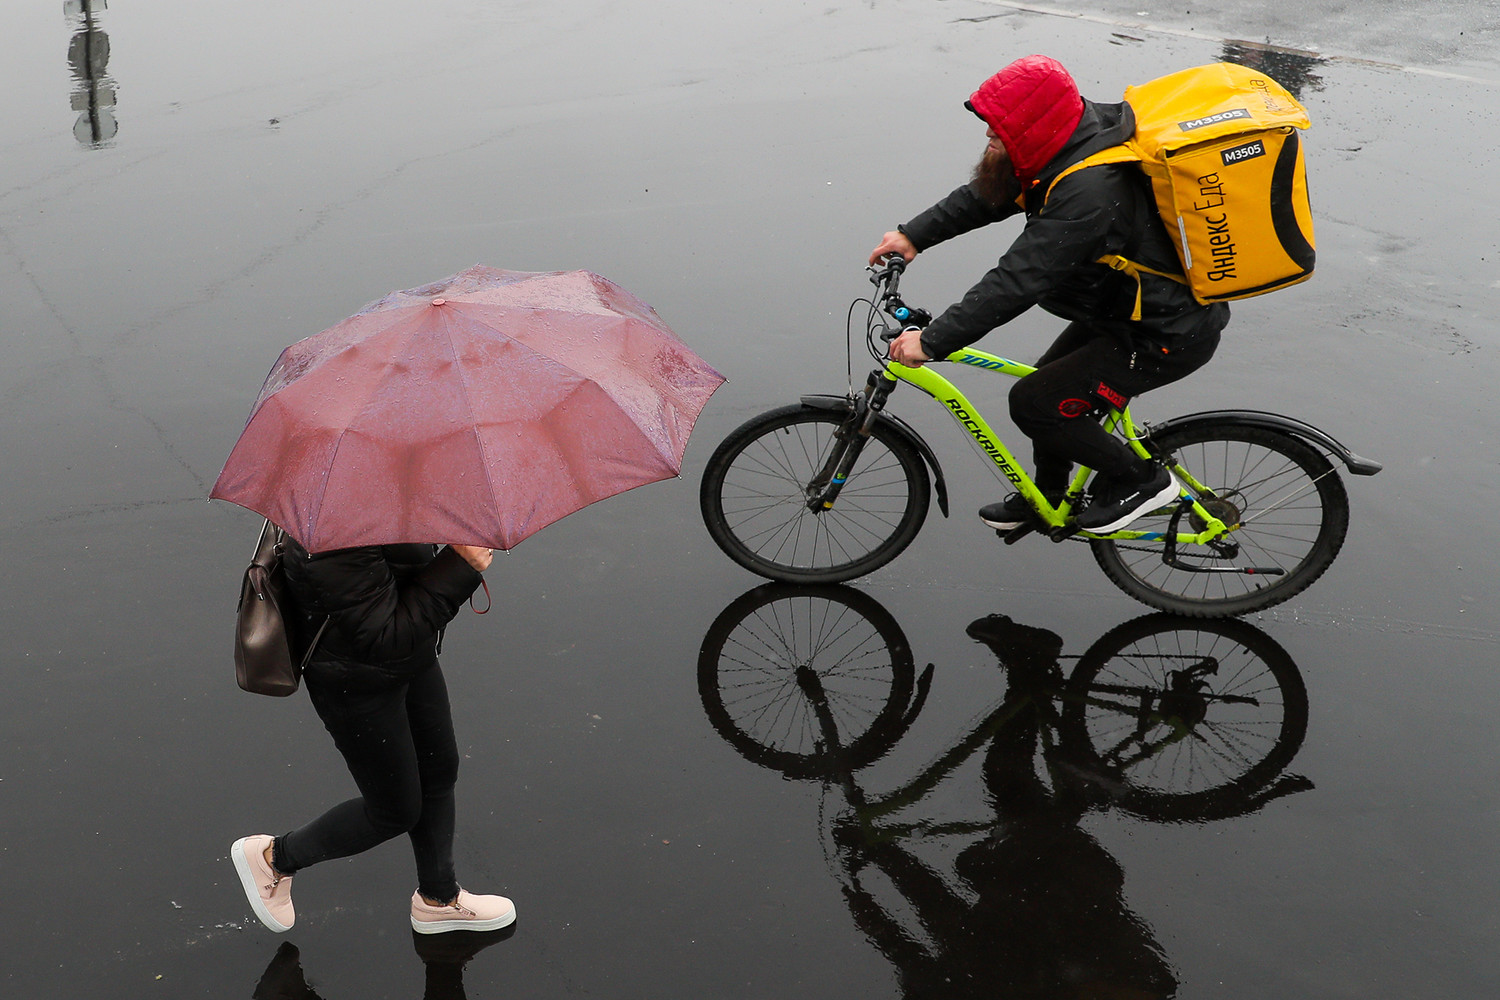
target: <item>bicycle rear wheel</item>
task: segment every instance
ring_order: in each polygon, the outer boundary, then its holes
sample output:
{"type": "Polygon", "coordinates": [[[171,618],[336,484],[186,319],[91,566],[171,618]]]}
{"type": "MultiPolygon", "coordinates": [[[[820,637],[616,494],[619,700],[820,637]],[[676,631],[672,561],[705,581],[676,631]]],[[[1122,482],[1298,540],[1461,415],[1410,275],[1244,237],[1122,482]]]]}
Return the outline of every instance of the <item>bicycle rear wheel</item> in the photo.
{"type": "Polygon", "coordinates": [[[1081,658],[1070,679],[1061,732],[1065,748],[1084,773],[1103,777],[1116,806],[1156,821],[1199,821],[1245,814],[1262,804],[1303,744],[1310,710],[1303,678],[1288,653],[1266,633],[1240,620],[1200,621],[1167,614],[1150,614],[1119,625],[1096,641],[1081,658]]]}
{"type": "Polygon", "coordinates": [[[911,542],[924,522],[930,503],[930,486],[921,454],[886,424],[877,422],[832,509],[809,510],[810,485],[840,443],[834,434],[848,414],[791,404],[758,416],[731,433],[710,457],[701,482],[700,507],[708,532],[732,560],[766,578],[791,583],[837,583],[860,577],[891,561],[911,542]]]}
{"type": "MultiPolygon", "coordinates": [[[[1327,458],[1307,443],[1281,432],[1225,420],[1172,431],[1152,441],[1159,455],[1170,456],[1213,494],[1199,498],[1206,508],[1233,529],[1220,539],[1221,547],[1178,545],[1175,566],[1167,562],[1162,541],[1093,539],[1090,543],[1096,560],[1110,580],[1128,594],[1151,607],[1193,617],[1226,617],[1257,611],[1285,601],[1311,585],[1335,559],[1347,533],[1349,510],[1344,484],[1327,458]]],[[[1132,523],[1130,530],[1166,533],[1172,523],[1170,507],[1132,523]]],[[[1178,532],[1203,528],[1190,515],[1177,522],[1178,532]]]]}

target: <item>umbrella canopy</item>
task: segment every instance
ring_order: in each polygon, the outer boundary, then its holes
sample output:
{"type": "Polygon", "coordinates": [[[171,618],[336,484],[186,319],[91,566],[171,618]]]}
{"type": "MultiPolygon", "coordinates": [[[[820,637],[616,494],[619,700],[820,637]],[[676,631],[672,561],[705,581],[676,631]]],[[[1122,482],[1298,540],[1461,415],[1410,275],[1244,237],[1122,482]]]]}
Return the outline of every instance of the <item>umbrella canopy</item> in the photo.
{"type": "Polygon", "coordinates": [[[476,266],[437,283],[389,294],[333,327],[285,349],[269,375],[211,494],[263,514],[312,551],[401,542],[460,543],[507,549],[553,521],[600,499],[678,474],[692,423],[723,378],[681,342],[648,305],[606,279],[586,271],[527,273],[476,266]]]}

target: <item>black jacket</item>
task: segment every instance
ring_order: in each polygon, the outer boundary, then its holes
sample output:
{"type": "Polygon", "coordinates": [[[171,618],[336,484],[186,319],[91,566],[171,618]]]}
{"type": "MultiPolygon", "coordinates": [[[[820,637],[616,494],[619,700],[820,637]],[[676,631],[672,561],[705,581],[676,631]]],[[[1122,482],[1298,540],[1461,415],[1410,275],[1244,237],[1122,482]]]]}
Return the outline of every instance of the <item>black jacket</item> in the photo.
{"type": "Polygon", "coordinates": [[[302,612],[308,638],[330,617],[309,666],[351,674],[365,674],[368,679],[406,680],[436,663],[437,637],[481,582],[480,574],[452,549],[413,544],[345,549],[313,555],[289,538],[284,563],[289,586],[302,612]]]}
{"type": "MultiPolygon", "coordinates": [[[[1026,192],[1026,227],[998,263],[959,301],[934,320],[920,338],[927,355],[941,359],[1036,305],[1066,320],[1090,322],[1136,346],[1141,342],[1172,348],[1190,339],[1219,332],[1229,320],[1227,304],[1199,305],[1184,284],[1154,275],[1142,275],[1142,320],[1129,321],[1136,293],[1134,280],[1096,261],[1103,254],[1116,254],[1157,269],[1181,274],[1181,267],[1143,171],[1133,163],[1096,166],[1070,174],[1047,196],[1048,187],[1065,168],[1094,153],[1125,141],[1134,130],[1134,113],[1127,103],[1099,104],[1085,100],[1083,116],[1071,137],[1026,192]]],[[[919,251],[1022,211],[1016,204],[992,207],[966,184],[900,228],[919,251]]]]}

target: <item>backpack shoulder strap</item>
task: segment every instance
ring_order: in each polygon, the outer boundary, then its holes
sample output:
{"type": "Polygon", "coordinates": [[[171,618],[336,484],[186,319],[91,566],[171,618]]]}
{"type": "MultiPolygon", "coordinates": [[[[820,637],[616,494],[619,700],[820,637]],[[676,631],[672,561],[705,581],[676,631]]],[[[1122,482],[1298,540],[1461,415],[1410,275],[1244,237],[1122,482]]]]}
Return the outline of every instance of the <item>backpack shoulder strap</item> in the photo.
{"type": "MultiPolygon", "coordinates": [[[[1061,180],[1073,173],[1093,166],[1144,161],[1143,154],[1129,144],[1120,144],[1097,152],[1067,167],[1056,176],[1048,187],[1043,203],[1061,180]]],[[[1131,276],[1136,282],[1136,295],[1130,320],[1139,321],[1142,315],[1140,276],[1142,272],[1150,273],[1186,284],[1185,277],[1155,269],[1114,254],[1106,254],[1096,261],[1131,276]]]]}
{"type": "Polygon", "coordinates": [[[1097,152],[1067,167],[1056,176],[1048,186],[1044,201],[1062,179],[1078,171],[1089,167],[1110,164],[1130,162],[1141,162],[1143,158],[1140,153],[1127,144],[1120,144],[1097,152]]]}

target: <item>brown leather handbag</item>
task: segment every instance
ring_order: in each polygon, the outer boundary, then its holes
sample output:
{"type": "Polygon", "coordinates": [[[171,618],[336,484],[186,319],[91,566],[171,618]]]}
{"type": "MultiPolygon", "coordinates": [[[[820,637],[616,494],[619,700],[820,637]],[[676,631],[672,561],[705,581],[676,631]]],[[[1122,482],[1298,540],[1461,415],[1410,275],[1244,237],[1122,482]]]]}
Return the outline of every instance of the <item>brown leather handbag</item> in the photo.
{"type": "Polygon", "coordinates": [[[238,608],[234,650],[236,677],[239,687],[249,692],[273,696],[289,696],[298,689],[303,668],[310,659],[331,619],[325,619],[309,643],[302,641],[302,618],[291,596],[282,563],[285,532],[267,519],[260,533],[254,555],[244,575],[238,608]]]}

